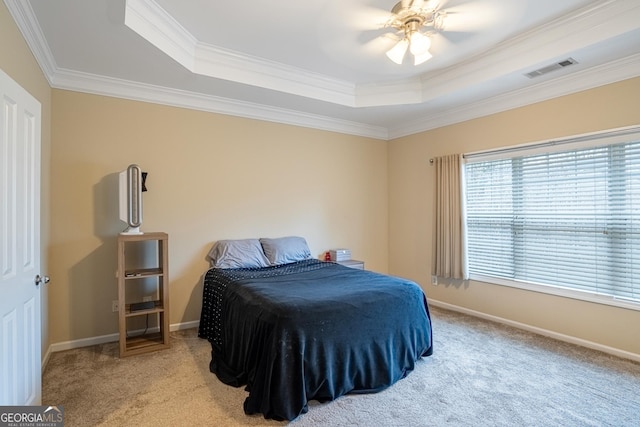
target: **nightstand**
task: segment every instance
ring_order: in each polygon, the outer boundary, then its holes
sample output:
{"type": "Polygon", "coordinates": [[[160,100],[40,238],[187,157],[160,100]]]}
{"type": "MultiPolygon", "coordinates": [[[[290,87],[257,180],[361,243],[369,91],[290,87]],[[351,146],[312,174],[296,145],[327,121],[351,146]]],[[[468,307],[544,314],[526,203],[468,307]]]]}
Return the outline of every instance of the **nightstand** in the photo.
{"type": "Polygon", "coordinates": [[[364,268],[364,261],[354,260],[347,260],[343,261],[338,261],[337,263],[344,266],[356,269],[360,269],[363,270],[364,268]]]}

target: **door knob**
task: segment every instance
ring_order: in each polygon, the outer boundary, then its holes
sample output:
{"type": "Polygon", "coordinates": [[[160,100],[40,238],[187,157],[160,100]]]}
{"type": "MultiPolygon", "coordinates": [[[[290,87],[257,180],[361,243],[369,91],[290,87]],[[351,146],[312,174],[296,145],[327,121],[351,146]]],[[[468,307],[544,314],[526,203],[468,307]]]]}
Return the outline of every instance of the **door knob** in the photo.
{"type": "Polygon", "coordinates": [[[36,275],[35,280],[35,285],[38,286],[41,284],[46,284],[50,282],[50,280],[49,276],[44,276],[36,275]]]}

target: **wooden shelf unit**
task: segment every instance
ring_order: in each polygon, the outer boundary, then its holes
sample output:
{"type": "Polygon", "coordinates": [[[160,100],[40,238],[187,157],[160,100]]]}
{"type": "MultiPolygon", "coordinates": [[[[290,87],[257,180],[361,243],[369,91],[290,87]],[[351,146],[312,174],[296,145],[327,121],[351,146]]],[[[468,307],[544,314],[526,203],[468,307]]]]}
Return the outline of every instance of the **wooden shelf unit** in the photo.
{"type": "Polygon", "coordinates": [[[116,273],[118,285],[119,350],[120,357],[124,357],[169,348],[169,296],[168,263],[168,234],[161,232],[152,232],[141,234],[120,234],[117,239],[118,261],[118,268],[116,273]],[[157,299],[153,301],[153,308],[149,308],[131,311],[131,304],[138,301],[127,301],[127,288],[139,286],[143,281],[147,282],[154,281],[155,291],[157,299]],[[141,318],[146,315],[147,325],[150,316],[157,317],[157,325],[150,331],[146,330],[141,333],[128,331],[127,321],[136,318],[141,318]],[[137,253],[127,255],[127,248],[135,248],[137,253]],[[149,256],[152,261],[140,260],[149,256]],[[138,259],[132,261],[132,255],[137,255],[138,259]],[[139,264],[153,262],[152,266],[139,264]]]}

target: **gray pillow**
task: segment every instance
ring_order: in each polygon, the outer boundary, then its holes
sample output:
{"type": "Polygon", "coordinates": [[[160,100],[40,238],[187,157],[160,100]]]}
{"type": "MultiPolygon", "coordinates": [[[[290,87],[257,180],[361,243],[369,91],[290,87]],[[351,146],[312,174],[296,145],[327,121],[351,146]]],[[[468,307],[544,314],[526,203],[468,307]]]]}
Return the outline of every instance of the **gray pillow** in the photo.
{"type": "Polygon", "coordinates": [[[295,262],[311,258],[311,253],[306,241],[303,237],[292,236],[291,237],[271,238],[261,238],[260,241],[263,251],[271,265],[277,265],[295,262]]]}
{"type": "Polygon", "coordinates": [[[259,239],[240,239],[238,240],[221,240],[215,243],[207,256],[209,259],[212,267],[221,268],[256,268],[269,266],[269,262],[262,249],[259,239]]]}

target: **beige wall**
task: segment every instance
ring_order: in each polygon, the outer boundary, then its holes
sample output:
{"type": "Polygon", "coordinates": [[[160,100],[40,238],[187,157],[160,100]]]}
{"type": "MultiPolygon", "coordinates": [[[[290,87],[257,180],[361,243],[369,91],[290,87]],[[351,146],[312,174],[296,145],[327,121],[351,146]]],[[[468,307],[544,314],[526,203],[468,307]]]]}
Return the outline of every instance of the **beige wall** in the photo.
{"type": "Polygon", "coordinates": [[[306,237],[314,256],[334,247],[350,247],[355,258],[364,260],[369,269],[386,272],[388,240],[387,142],[260,121],[60,90],[53,90],[54,115],[51,182],[52,194],[51,266],[57,284],[51,294],[51,305],[57,312],[50,317],[52,342],[60,342],[117,333],[117,314],[111,312],[111,301],[116,299],[116,235],[126,227],[117,218],[116,174],[134,162],[148,173],[147,192],[143,194],[144,208],[143,231],[166,231],[169,235],[171,324],[199,320],[202,276],[208,267],[204,256],[217,239],[298,235],[306,237]]]}
{"type": "Polygon", "coordinates": [[[429,164],[430,158],[447,154],[471,152],[550,139],[620,127],[640,124],[640,77],[545,102],[394,140],[389,143],[389,267],[390,273],[408,277],[420,283],[430,299],[518,322],[640,355],[640,312],[472,281],[458,286],[430,285],[432,253],[434,170],[429,164]]]}
{"type": "MultiPolygon", "coordinates": [[[[51,90],[45,77],[9,13],[4,3],[0,1],[0,68],[41,103],[42,122],[41,127],[42,134],[41,141],[41,261],[41,270],[43,274],[49,274],[47,251],[48,247],[49,223],[49,186],[50,152],[51,139],[50,135],[51,117],[51,90]]],[[[46,352],[49,341],[48,324],[47,320],[48,314],[48,293],[49,287],[42,287],[42,318],[42,352],[46,352]]]]}

